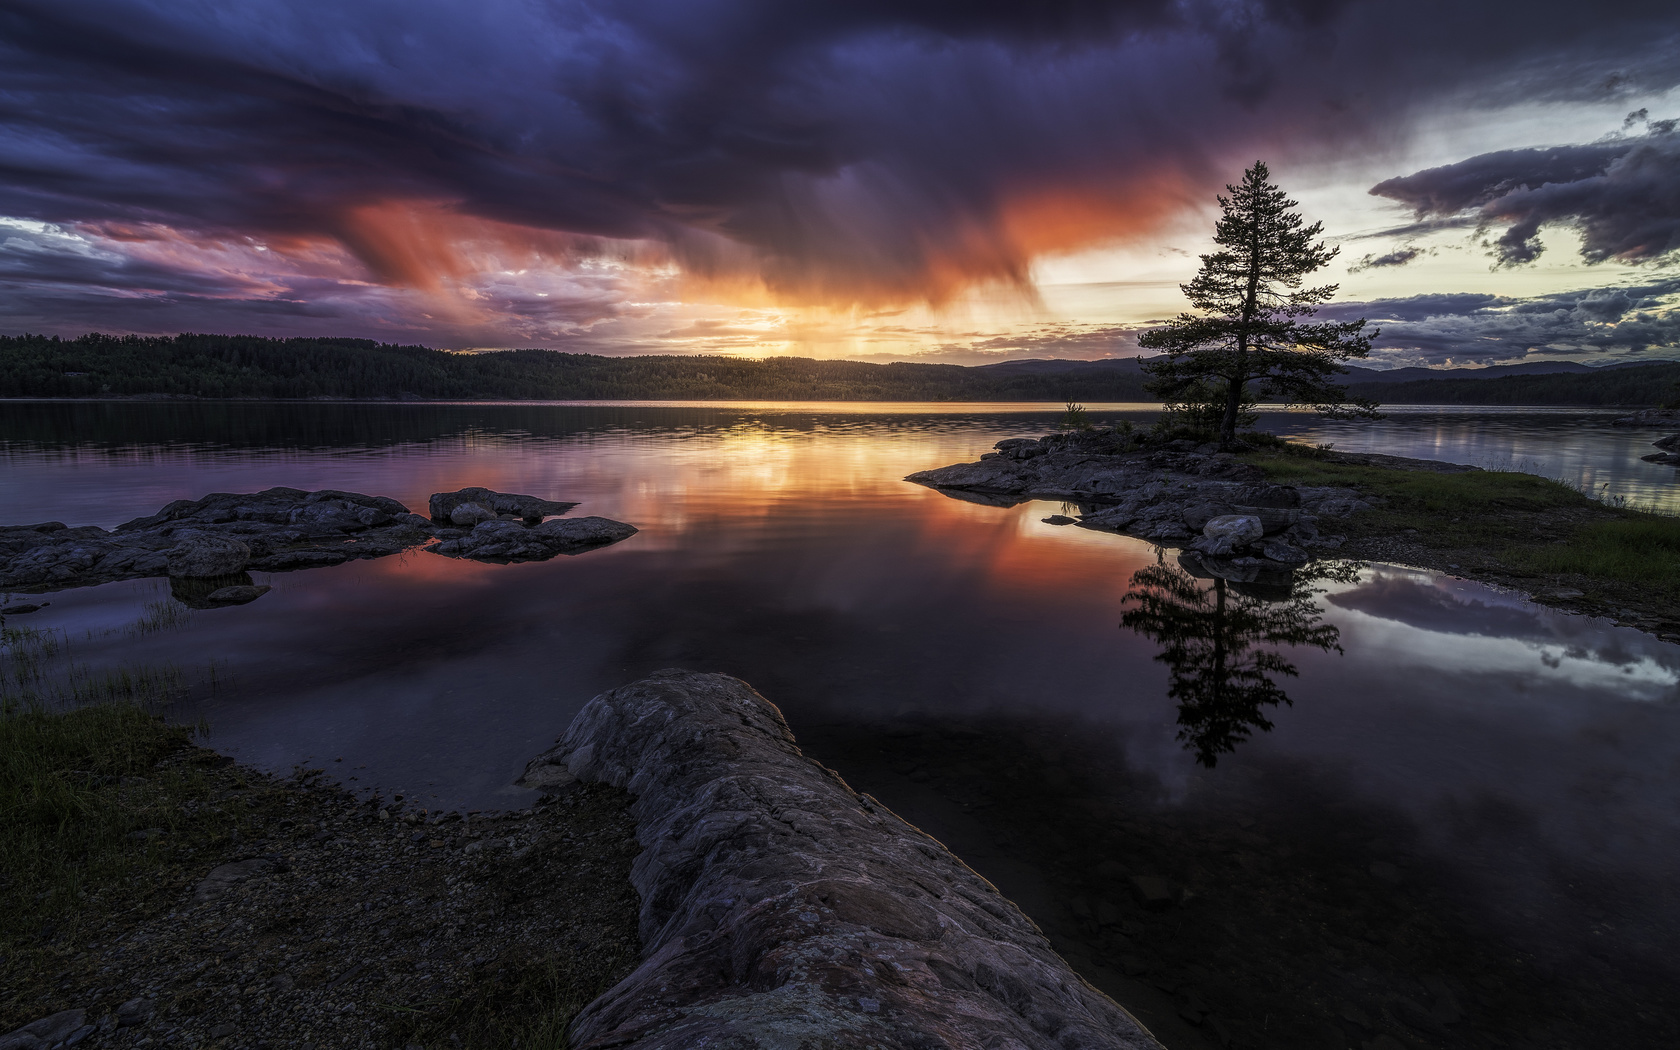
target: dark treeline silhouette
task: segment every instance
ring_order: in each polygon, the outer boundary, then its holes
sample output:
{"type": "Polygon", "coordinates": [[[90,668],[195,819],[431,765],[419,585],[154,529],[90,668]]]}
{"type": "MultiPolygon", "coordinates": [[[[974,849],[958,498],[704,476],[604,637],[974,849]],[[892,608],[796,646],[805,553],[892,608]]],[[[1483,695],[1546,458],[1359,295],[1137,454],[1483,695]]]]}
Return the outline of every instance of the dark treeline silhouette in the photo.
{"type": "MultiPolygon", "coordinates": [[[[974,367],[940,364],[825,361],[785,356],[758,360],[713,356],[656,355],[619,358],[531,349],[467,354],[354,339],[199,335],[120,337],[94,334],[71,340],[40,336],[0,337],[0,397],[97,398],[145,396],[287,399],[328,398],[395,400],[732,400],[1154,402],[1136,358],[1089,361],[1018,361],[974,367]]],[[[1680,363],[1667,362],[1578,373],[1370,383],[1358,368],[1346,378],[1349,394],[1395,404],[1654,405],[1680,401],[1680,363]]]]}
{"type": "Polygon", "coordinates": [[[1028,401],[1146,401],[1142,375],[1134,368],[1089,368],[1070,373],[1026,374],[942,364],[873,363],[782,357],[754,360],[712,356],[607,357],[540,350],[520,350],[466,354],[348,339],[284,339],[186,334],[173,337],[118,337],[91,335],[70,341],[36,336],[0,337],[0,397],[91,397],[167,395],[213,398],[496,399],[585,400],[608,399],[691,400],[1028,401]]]}
{"type": "MultiPolygon", "coordinates": [[[[820,409],[774,406],[764,409],[725,403],[692,405],[561,405],[526,402],[498,403],[404,403],[181,400],[52,400],[11,402],[0,413],[0,448],[120,450],[159,447],[209,447],[233,449],[310,449],[375,448],[460,439],[469,435],[522,441],[573,441],[616,430],[702,432],[745,426],[780,432],[810,432],[834,424],[836,416],[820,409]]],[[[956,409],[937,413],[872,412],[870,420],[900,429],[935,428],[947,433],[958,427],[975,427],[992,434],[1001,418],[983,408],[973,412],[956,409]]],[[[1008,417],[1033,437],[1054,426],[1063,409],[1046,407],[1036,413],[1024,411],[1008,417]]]]}
{"type": "Polygon", "coordinates": [[[1680,405],[1680,362],[1657,362],[1653,364],[1596,369],[1592,371],[1526,375],[1508,375],[1495,378],[1447,378],[1394,382],[1347,382],[1349,393],[1380,400],[1388,404],[1542,405],[1680,405]]]}

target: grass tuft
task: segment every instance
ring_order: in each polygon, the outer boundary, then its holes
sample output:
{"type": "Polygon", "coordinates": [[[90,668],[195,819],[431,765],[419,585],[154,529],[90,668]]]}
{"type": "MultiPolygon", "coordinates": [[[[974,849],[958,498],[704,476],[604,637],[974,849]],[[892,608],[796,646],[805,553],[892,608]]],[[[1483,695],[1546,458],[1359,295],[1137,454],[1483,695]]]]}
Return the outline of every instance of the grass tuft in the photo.
{"type": "Polygon", "coordinates": [[[1502,559],[1534,572],[1580,575],[1642,585],[1656,594],[1680,597],[1680,519],[1633,513],[1623,519],[1596,522],[1578,528],[1565,545],[1520,547],[1505,552],[1502,559]]]}

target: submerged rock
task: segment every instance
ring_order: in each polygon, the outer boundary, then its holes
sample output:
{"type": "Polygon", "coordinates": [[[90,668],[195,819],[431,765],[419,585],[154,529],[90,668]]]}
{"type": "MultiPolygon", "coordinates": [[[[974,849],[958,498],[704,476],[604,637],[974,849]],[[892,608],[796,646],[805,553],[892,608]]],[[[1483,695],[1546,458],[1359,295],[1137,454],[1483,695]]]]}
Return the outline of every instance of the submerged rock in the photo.
{"type": "Polygon", "coordinates": [[[745,683],[725,675],[666,670],[593,699],[572,723],[559,746],[532,762],[523,779],[531,783],[558,782],[557,766],[586,781],[601,781],[630,790],[643,851],[633,863],[632,878],[641,898],[642,965],[584,1009],[570,1028],[572,1047],[675,1050],[704,1045],[747,1050],[800,1046],[1085,1048],[1159,1049],[1159,1044],[1127,1012],[1072,972],[1032,921],[945,848],[801,753],[779,711],[745,683]]]}
{"type": "Polygon", "coordinates": [[[236,538],[195,532],[179,534],[182,542],[168,553],[166,565],[170,577],[200,578],[225,576],[242,572],[251,561],[251,547],[236,538]]]}

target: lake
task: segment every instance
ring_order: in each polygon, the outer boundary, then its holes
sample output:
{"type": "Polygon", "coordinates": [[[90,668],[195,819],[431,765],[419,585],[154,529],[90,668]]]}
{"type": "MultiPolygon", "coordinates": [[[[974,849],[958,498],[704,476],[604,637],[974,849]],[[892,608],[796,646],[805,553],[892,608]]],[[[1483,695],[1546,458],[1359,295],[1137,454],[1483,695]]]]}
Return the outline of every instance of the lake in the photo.
{"type": "MultiPolygon", "coordinates": [[[[723,671],[744,678],[782,708],[805,750],[948,844],[1030,913],[1083,974],[1118,997],[1174,1048],[1253,1046],[1667,1046],[1679,1037],[1680,647],[1631,630],[1537,606],[1512,593],[1405,566],[1343,565],[1284,594],[1189,579],[1147,542],[1044,523],[1061,505],[978,506],[901,481],[908,472],[975,458],[1000,438],[1044,433],[1060,413],[1039,405],[400,405],[396,404],[9,403],[0,424],[0,491],[11,521],[114,525],[177,499],[280,485],[385,494],[423,511],[429,493],[474,485],[565,500],[642,530],[621,545],[542,563],[486,566],[425,553],[257,578],[274,589],[249,606],[193,612],[173,603],[161,579],[58,592],[44,611],[7,623],[61,631],[82,668],[176,667],[189,685],[173,716],[208,721],[211,745],[265,770],[317,767],[353,789],[406,794],[428,807],[495,808],[529,804],[512,780],[596,693],[664,666],[723,671]],[[1199,609],[1190,648],[1166,661],[1149,600],[1199,609]],[[1247,686],[1208,679],[1210,650],[1287,661],[1247,686]]],[[[1370,425],[1267,412],[1263,428],[1317,443],[1537,472],[1634,505],[1680,510],[1674,469],[1638,461],[1658,433],[1615,429],[1604,411],[1413,409],[1370,425]]],[[[1153,417],[1140,406],[1092,406],[1095,419],[1153,417]]]]}

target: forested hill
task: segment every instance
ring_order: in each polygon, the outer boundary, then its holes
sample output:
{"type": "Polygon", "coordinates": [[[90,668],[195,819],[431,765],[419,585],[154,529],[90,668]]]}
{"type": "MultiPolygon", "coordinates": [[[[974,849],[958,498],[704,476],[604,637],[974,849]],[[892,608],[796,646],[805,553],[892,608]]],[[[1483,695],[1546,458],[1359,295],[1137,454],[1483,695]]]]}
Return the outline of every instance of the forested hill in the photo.
{"type": "Polygon", "coordinates": [[[1490,378],[1448,377],[1400,381],[1361,381],[1356,372],[1346,384],[1351,393],[1392,405],[1521,405],[1680,406],[1680,362],[1652,363],[1543,374],[1508,374],[1490,378]]]}
{"type": "Polygon", "coordinates": [[[759,361],[715,356],[610,357],[532,350],[464,354],[351,339],[269,339],[239,336],[113,337],[93,335],[74,340],[0,336],[0,397],[91,397],[156,394],[204,397],[304,398],[762,400],[964,401],[1150,401],[1135,360],[1076,364],[1075,371],[1027,374],[952,365],[831,361],[781,357],[759,361]]]}
{"type": "MultiPolygon", "coordinates": [[[[172,337],[119,337],[92,335],[69,341],[38,336],[0,337],[0,396],[73,398],[156,395],[210,398],[312,398],[478,400],[766,400],[1152,402],[1136,358],[1095,361],[1016,361],[977,367],[935,364],[829,361],[784,357],[755,360],[713,356],[607,357],[536,350],[465,354],[352,339],[286,339],[188,334],[172,337]]],[[[1380,382],[1369,370],[1355,369],[1347,379],[1350,391],[1390,404],[1656,405],[1680,402],[1680,363],[1670,362],[1552,374],[1506,374],[1482,379],[1454,376],[1380,382]]]]}

